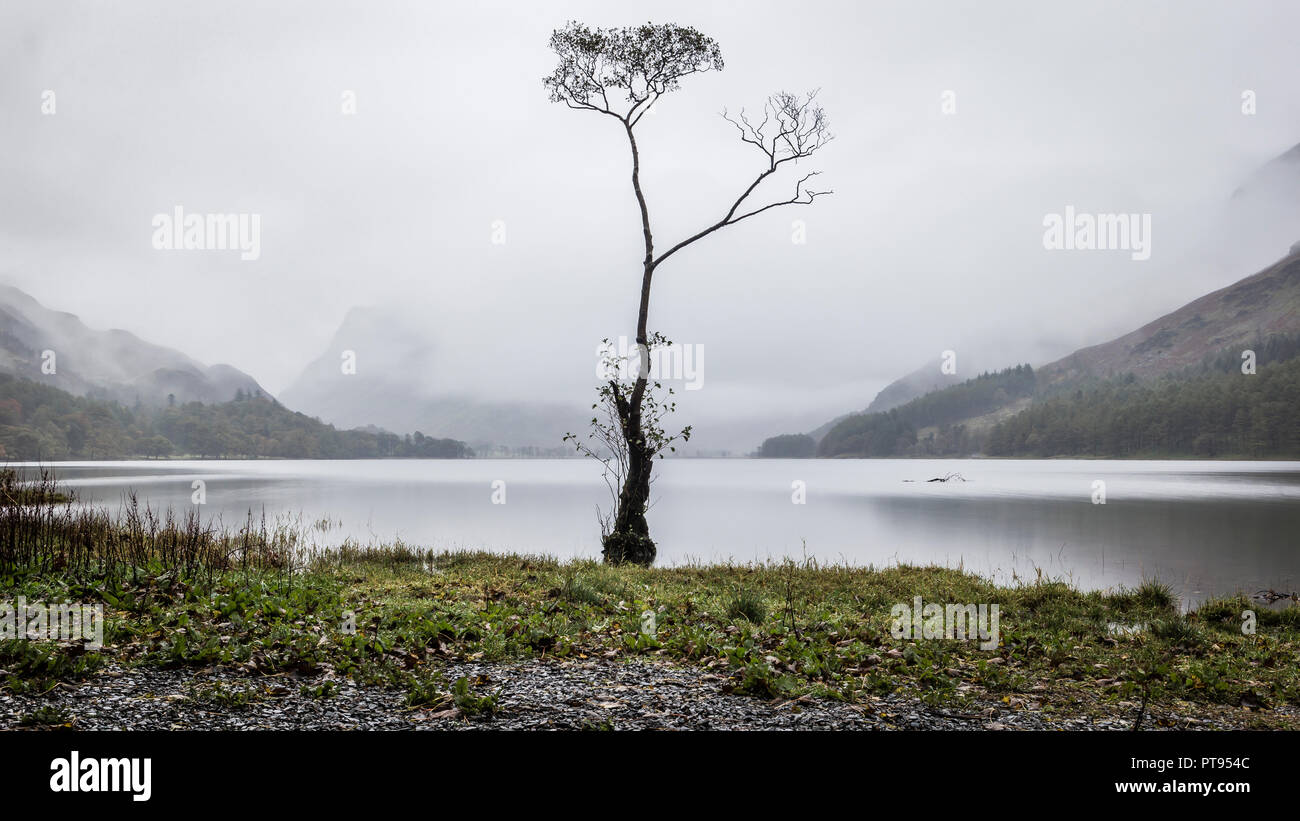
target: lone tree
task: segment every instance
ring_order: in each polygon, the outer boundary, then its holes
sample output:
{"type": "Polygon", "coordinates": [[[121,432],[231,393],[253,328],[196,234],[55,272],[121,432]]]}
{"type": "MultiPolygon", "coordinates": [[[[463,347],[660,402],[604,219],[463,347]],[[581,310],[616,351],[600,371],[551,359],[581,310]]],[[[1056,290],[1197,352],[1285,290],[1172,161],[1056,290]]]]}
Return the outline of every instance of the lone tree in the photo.
{"type": "MultiPolygon", "coordinates": [[[[607,562],[651,564],[657,553],[645,516],[649,501],[653,460],[678,437],[666,436],[660,424],[663,414],[674,409],[674,404],[647,396],[649,385],[649,349],[666,341],[648,332],[648,315],[653,275],[665,261],[689,246],[722,229],[777,207],[808,204],[831,191],[813,191],[807,184],[819,172],[809,171],[795,181],[792,195],[785,199],[753,201],[760,186],[787,165],[812,156],[832,139],[824,110],[816,104],[816,91],[803,95],[780,92],[767,98],[761,116],[721,114],[738,131],[740,139],[763,154],[762,168],[718,220],[656,254],[649,208],[640,181],[640,155],[635,133],[636,126],[660,97],[679,88],[683,77],[724,68],[719,44],[694,28],[669,24],[603,29],[572,22],[551,34],[550,45],[560,59],[553,73],[542,80],[552,100],[577,110],[606,115],[619,123],[631,149],[631,184],[639,208],[644,247],[636,337],[640,368],[631,384],[610,378],[599,390],[609,421],[593,419],[594,437],[605,450],[603,456],[578,443],[578,449],[614,465],[617,485],[615,514],[604,526],[603,554],[607,562]]],[[[689,427],[679,437],[689,439],[689,427]]]]}

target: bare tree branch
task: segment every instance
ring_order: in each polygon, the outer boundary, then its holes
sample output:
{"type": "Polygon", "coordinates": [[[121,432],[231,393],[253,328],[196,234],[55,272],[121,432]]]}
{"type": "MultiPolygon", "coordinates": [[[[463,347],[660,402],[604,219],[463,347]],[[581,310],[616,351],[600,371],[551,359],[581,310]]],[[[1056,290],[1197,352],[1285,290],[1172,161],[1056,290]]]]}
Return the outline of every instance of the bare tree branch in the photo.
{"type": "Polygon", "coordinates": [[[809,158],[833,139],[824,110],[814,104],[818,92],[815,90],[802,97],[786,92],[775,93],[764,103],[764,117],[761,123],[754,125],[743,110],[734,118],[725,111],[721,115],[738,130],[742,141],[758,148],[767,160],[767,166],[740,195],[721,219],[678,243],[653,260],[656,267],[678,251],[723,228],[780,206],[811,204],[817,197],[832,194],[831,190],[815,191],[805,187],[808,181],[821,172],[810,172],[796,182],[794,193],[789,199],[775,201],[742,213],[741,208],[760,185],[787,163],[809,158]],[[766,133],[770,126],[777,132],[769,138],[766,133]]]}

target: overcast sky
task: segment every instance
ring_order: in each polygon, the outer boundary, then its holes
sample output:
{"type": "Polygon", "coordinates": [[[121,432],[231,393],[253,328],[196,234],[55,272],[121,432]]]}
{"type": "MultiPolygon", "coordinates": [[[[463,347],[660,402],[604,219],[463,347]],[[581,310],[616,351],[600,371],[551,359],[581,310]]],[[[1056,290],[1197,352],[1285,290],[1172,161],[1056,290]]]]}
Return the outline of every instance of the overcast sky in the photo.
{"type": "MultiPolygon", "coordinates": [[[[597,340],[634,332],[641,239],[625,139],[611,119],[549,103],[540,78],[554,67],[547,36],[570,19],[603,26],[669,21],[696,26],[722,44],[726,71],[690,78],[640,125],[644,181],[661,247],[717,219],[758,170],[760,157],[717,114],[724,108],[757,107],[771,91],[819,89],[837,139],[812,164],[835,194],[808,208],[778,209],[679,253],[657,273],[650,326],[705,350],[705,386],[682,403],[704,417],[764,413],[810,423],[865,405],[883,384],[950,349],[988,366],[1043,361],[1122,333],[1281,256],[1284,247],[1242,247],[1223,231],[1222,211],[1235,187],[1263,163],[1300,141],[1300,72],[1295,71],[1300,5],[1293,2],[740,2],[288,3],[77,3],[7,0],[0,9],[0,278],[97,328],[120,327],[208,362],[229,362],[279,392],[325,348],[351,306],[390,306],[424,329],[447,356],[441,373],[409,375],[456,392],[587,400],[597,340]],[[1043,218],[1070,205],[1083,212],[1152,214],[1152,258],[1140,263],[1124,252],[1054,252],[1043,249],[1043,218]],[[237,253],[154,250],[152,216],[179,205],[188,211],[261,214],[261,258],[242,262],[237,253]],[[792,244],[792,219],[806,221],[807,244],[792,244]],[[493,220],[505,221],[506,244],[491,244],[493,220]],[[343,91],[356,93],[356,115],[341,113],[343,91]],[[1258,113],[1242,114],[1243,91],[1254,91],[1258,113]],[[55,91],[56,114],[41,113],[43,91],[55,91]],[[950,89],[957,112],[940,108],[950,89]]],[[[772,198],[788,197],[790,178],[767,184],[772,198]]]]}

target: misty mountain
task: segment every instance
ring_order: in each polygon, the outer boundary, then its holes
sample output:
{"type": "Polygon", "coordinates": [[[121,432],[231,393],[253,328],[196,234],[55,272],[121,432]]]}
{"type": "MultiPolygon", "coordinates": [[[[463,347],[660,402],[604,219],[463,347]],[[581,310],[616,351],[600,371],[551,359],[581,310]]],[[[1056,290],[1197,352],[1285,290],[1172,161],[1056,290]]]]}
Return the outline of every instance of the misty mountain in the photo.
{"type": "Polygon", "coordinates": [[[1291,254],[1260,272],[1200,298],[1130,333],[1105,343],[1082,349],[1039,369],[1039,375],[1051,383],[1090,377],[1108,377],[1132,372],[1140,380],[1155,377],[1198,363],[1205,357],[1230,347],[1249,348],[1255,341],[1275,334],[1300,332],[1300,247],[1291,254]]]}
{"type": "Polygon", "coordinates": [[[466,394],[454,384],[438,384],[446,361],[456,351],[435,345],[429,332],[394,311],[371,307],[355,307],[349,311],[327,347],[278,397],[285,404],[343,428],[374,426],[393,431],[419,431],[429,436],[446,437],[469,442],[479,453],[490,455],[492,447],[566,451],[562,438],[567,431],[584,432],[591,414],[580,405],[567,406],[552,403],[485,399],[466,394]]]}
{"type": "MultiPolygon", "coordinates": [[[[963,375],[943,373],[941,357],[936,357],[925,365],[897,379],[879,391],[867,407],[858,413],[877,413],[891,410],[935,391],[960,384],[968,378],[964,374],[977,372],[964,357],[959,360],[958,372],[963,375]]],[[[844,414],[823,424],[807,434],[819,443],[835,425],[854,414],[844,414]]]]}
{"type": "Polygon", "coordinates": [[[31,379],[72,394],[116,401],[129,407],[138,402],[151,408],[167,404],[170,395],[179,403],[194,401],[209,403],[229,401],[240,391],[253,394],[263,391],[254,378],[224,363],[207,366],[173,349],[151,344],[122,329],[96,330],[88,327],[75,315],[46,308],[28,294],[12,286],[0,285],[0,372],[31,379]]]}
{"type": "Polygon", "coordinates": [[[966,420],[990,415],[1007,406],[1030,401],[1035,393],[1037,378],[1031,366],[1021,365],[994,373],[985,373],[943,390],[932,392],[886,412],[854,414],[834,426],[818,445],[818,456],[964,456],[977,452],[982,444],[983,430],[975,430],[966,420]]]}
{"type": "Polygon", "coordinates": [[[869,413],[887,411],[928,393],[964,381],[955,374],[947,374],[942,371],[941,360],[937,359],[921,368],[894,381],[881,390],[865,410],[869,413]]]}
{"type": "Polygon", "coordinates": [[[286,458],[290,459],[467,458],[474,455],[464,443],[452,440],[357,430],[343,431],[286,408],[268,397],[245,394],[232,401],[207,404],[195,402],[158,407],[125,407],[113,401],[75,396],[39,381],[0,374],[0,458],[36,461],[75,459],[95,460],[174,457],[214,459],[286,458]]]}
{"type": "MultiPolygon", "coordinates": [[[[1188,368],[1155,379],[1139,380],[1132,376],[1076,383],[1067,391],[1040,390],[1029,408],[1000,421],[979,437],[982,453],[992,456],[1043,457],[1157,458],[1178,457],[1255,459],[1300,457],[1300,425],[1296,424],[1295,409],[1300,403],[1300,334],[1278,334],[1253,343],[1256,370],[1243,373],[1240,351],[1231,347],[1188,368]]],[[[927,446],[942,436],[926,435],[927,446]]]]}
{"type": "Polygon", "coordinates": [[[1290,247],[1292,251],[1300,238],[1300,143],[1258,167],[1231,194],[1222,213],[1217,233],[1208,236],[1206,257],[1231,266],[1232,271],[1257,270],[1290,247]]]}
{"type": "Polygon", "coordinates": [[[1264,164],[1232,194],[1232,199],[1238,201],[1269,195],[1276,195],[1280,198],[1286,198],[1300,206],[1300,143],[1264,164]]]}
{"type": "MultiPolygon", "coordinates": [[[[1289,248],[1287,256],[1252,276],[1200,298],[1132,332],[1102,344],[1084,348],[1038,368],[1038,378],[1049,385],[1129,373],[1140,379],[1156,377],[1195,363],[1229,346],[1240,345],[1278,333],[1296,331],[1297,292],[1294,263],[1300,248],[1300,143],[1261,165],[1238,186],[1224,205],[1219,229],[1233,241],[1211,243],[1222,264],[1239,271],[1245,264],[1252,268],[1289,248]]],[[[885,386],[862,413],[878,413],[897,408],[928,394],[961,383],[973,370],[963,361],[957,376],[942,374],[937,359],[885,386]]],[[[845,414],[830,420],[809,433],[818,443],[837,425],[853,414],[845,414]]],[[[979,421],[990,424],[1024,408],[1029,399],[1023,399],[979,421]]]]}
{"type": "MultiPolygon", "coordinates": [[[[924,395],[886,413],[854,414],[833,425],[819,444],[820,455],[963,455],[981,447],[985,435],[993,430],[998,453],[1020,453],[1015,448],[1038,442],[1027,428],[1017,441],[1008,434],[1024,417],[1046,427],[1046,412],[1034,415],[1044,401],[1060,403],[1073,392],[1075,407],[1052,407],[1054,425],[1068,413],[1074,418],[1091,418],[1098,402],[1119,403],[1125,398],[1097,389],[1097,385],[1144,386],[1171,375],[1189,374],[1213,359],[1220,381],[1206,386],[1189,383],[1188,392],[1203,407],[1210,397],[1232,397],[1233,391],[1223,389],[1222,374],[1234,372],[1239,352],[1260,347],[1261,357],[1271,348],[1290,348],[1282,342],[1300,335],[1300,253],[1300,249],[1258,273],[1202,297],[1131,332],[1103,344],[1087,347],[1031,372],[1017,367],[924,395]]],[[[1205,422],[1206,429],[1194,438],[1184,430],[1182,439],[1158,443],[1170,452],[1193,452],[1213,456],[1226,440],[1246,449],[1269,437],[1278,438],[1275,408],[1292,385],[1290,373],[1267,382],[1272,394],[1253,397],[1261,407],[1230,408],[1222,413],[1231,419],[1269,419],[1256,426],[1253,440],[1244,429],[1211,431],[1213,420],[1205,422]]],[[[1099,443],[1079,440],[1062,452],[1059,438],[1050,454],[1098,454],[1099,443]]],[[[1172,408],[1179,400],[1179,385],[1163,380],[1159,400],[1172,408]]],[[[1132,450],[1158,445],[1138,437],[1122,445],[1132,450]]],[[[1191,411],[1177,413],[1185,421],[1191,411]]],[[[1135,400],[1135,407],[1151,410],[1135,400]]]]}

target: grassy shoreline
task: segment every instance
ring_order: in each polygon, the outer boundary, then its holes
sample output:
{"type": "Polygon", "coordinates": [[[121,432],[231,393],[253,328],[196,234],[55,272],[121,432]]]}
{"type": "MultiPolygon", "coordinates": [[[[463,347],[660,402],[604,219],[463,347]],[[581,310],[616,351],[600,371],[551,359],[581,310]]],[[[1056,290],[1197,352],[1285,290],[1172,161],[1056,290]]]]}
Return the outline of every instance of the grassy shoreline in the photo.
{"type": "Polygon", "coordinates": [[[1300,605],[1269,609],[1242,596],[1211,600],[1184,614],[1168,588],[1152,581],[1131,590],[1087,593],[1042,577],[1007,586],[951,568],[900,566],[879,569],[801,562],[645,568],[519,555],[427,551],[404,545],[319,551],[305,549],[294,534],[251,521],[240,531],[213,532],[192,516],[180,521],[131,506],[120,520],[59,500],[51,482],[22,490],[23,504],[0,502],[0,602],[103,604],[104,647],[89,651],[83,643],[0,639],[0,691],[34,695],[92,679],[105,666],[231,671],[241,676],[325,677],[311,697],[330,698],[329,680],[400,689],[407,709],[491,715],[495,697],[442,674],[449,665],[539,659],[565,661],[639,659],[703,668],[725,679],[725,691],[767,700],[813,697],[858,703],[906,692],[928,705],[963,708],[985,701],[1062,716],[1130,717],[1158,725],[1161,711],[1216,718],[1224,726],[1300,729],[1300,605]],[[894,638],[894,608],[920,597],[927,604],[999,605],[997,649],[981,649],[979,639],[894,638]],[[1254,633],[1242,632],[1244,611],[1254,612],[1254,633]]]}
{"type": "Polygon", "coordinates": [[[441,675],[440,668],[455,662],[641,657],[708,668],[726,678],[725,690],[768,700],[809,696],[853,702],[906,690],[927,704],[964,707],[981,698],[1064,715],[1114,716],[1167,709],[1229,717],[1234,726],[1300,729],[1293,707],[1300,705],[1300,608],[1267,611],[1241,599],[1220,599],[1180,616],[1167,589],[1155,584],[1111,594],[1083,593],[1051,580],[1004,588],[957,570],[900,566],[883,570],[795,564],[647,569],[516,555],[426,552],[400,546],[317,555],[296,571],[234,569],[191,579],[158,565],[132,578],[94,580],[56,572],[0,575],[0,600],[103,602],[106,607],[105,647],[93,653],[74,643],[0,642],[0,688],[30,693],[89,678],[103,664],[230,669],[251,676],[330,673],[366,685],[401,688],[408,708],[491,713],[494,698],[441,675]],[[995,651],[981,650],[974,641],[894,639],[890,607],[919,595],[927,602],[989,602],[1001,607],[1001,642],[995,651]],[[1259,621],[1255,636],[1240,633],[1241,610],[1255,610],[1259,621]],[[654,635],[642,630],[645,611],[655,612],[654,635]],[[1147,626],[1134,632],[1108,630],[1110,623],[1147,626]]]}

